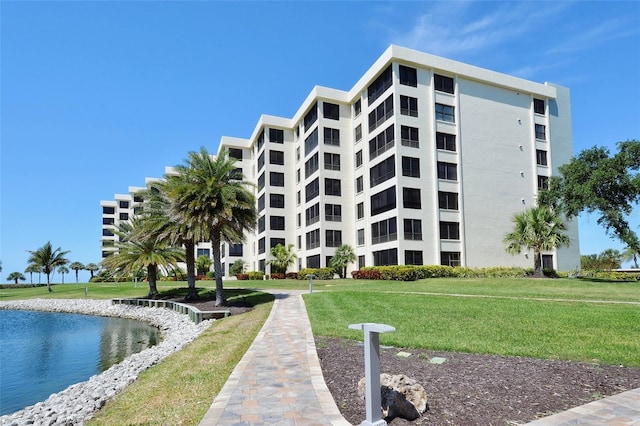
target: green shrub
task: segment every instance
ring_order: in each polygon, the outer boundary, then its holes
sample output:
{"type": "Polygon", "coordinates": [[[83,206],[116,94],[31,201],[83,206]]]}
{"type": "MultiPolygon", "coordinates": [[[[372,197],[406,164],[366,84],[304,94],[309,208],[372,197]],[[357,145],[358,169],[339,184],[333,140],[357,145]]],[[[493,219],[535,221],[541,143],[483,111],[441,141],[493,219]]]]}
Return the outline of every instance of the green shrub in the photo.
{"type": "Polygon", "coordinates": [[[249,271],[248,274],[249,280],[263,280],[264,276],[264,272],[260,271],[249,271]]]}
{"type": "Polygon", "coordinates": [[[323,268],[305,268],[298,272],[297,278],[301,280],[306,280],[310,274],[314,275],[316,279],[322,280],[326,280],[333,279],[335,272],[334,268],[327,267],[323,268]]]}
{"type": "Polygon", "coordinates": [[[213,271],[208,271],[206,274],[207,279],[211,279],[209,280],[215,279],[215,272],[213,271]]]}

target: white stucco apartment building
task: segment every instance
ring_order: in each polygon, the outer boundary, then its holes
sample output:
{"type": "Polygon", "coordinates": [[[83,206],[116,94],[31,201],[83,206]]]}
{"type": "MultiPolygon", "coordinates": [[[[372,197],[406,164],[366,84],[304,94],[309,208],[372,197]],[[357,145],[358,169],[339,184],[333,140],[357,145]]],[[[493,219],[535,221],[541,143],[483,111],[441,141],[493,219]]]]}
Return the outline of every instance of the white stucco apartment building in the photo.
{"type": "MultiPolygon", "coordinates": [[[[246,260],[249,270],[267,270],[269,248],[279,244],[294,244],[298,260],[297,268],[326,266],[338,246],[348,244],[355,248],[358,260],[351,270],[364,266],[394,264],[439,264],[475,267],[504,266],[533,267],[532,253],[515,256],[505,253],[503,236],[513,228],[512,216],[535,205],[538,192],[560,165],[569,161],[573,153],[569,89],[547,83],[537,83],[398,46],[392,44],[348,92],[316,86],[291,118],[262,115],[249,139],[222,137],[217,154],[235,156],[247,179],[254,182],[259,214],[258,226],[243,245],[224,245],[225,272],[236,259],[246,260]]],[[[572,246],[543,254],[544,266],[568,271],[579,266],[579,247],[577,222],[567,223],[572,246]]],[[[103,221],[112,206],[118,221],[121,201],[116,195],[116,201],[103,202],[103,221]]]]}

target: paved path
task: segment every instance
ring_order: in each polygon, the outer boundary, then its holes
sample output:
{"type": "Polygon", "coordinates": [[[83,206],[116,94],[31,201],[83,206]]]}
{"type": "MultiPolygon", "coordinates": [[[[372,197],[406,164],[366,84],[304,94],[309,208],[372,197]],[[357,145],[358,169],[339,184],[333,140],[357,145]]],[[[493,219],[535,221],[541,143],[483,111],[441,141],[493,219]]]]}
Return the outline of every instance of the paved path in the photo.
{"type": "Polygon", "coordinates": [[[341,415],[324,381],[309,321],[301,295],[303,291],[289,291],[285,292],[271,291],[276,297],[271,313],[258,335],[231,375],[201,422],[200,426],[259,425],[273,424],[282,425],[328,425],[345,426],[350,425],[341,415]]]}

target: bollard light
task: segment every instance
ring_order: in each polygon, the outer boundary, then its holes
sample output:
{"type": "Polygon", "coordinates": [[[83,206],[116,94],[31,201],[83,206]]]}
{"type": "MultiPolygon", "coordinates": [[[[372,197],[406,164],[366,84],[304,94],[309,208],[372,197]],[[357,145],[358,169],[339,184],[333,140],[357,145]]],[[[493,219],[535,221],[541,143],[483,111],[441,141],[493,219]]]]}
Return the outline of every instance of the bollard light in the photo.
{"type": "Polygon", "coordinates": [[[309,293],[312,293],[313,283],[313,279],[315,276],[314,274],[310,274],[308,275],[309,281],[309,293]]]}
{"type": "Polygon", "coordinates": [[[366,420],[360,424],[364,426],[383,426],[387,424],[382,418],[381,411],[380,365],[379,338],[379,334],[396,331],[391,325],[372,323],[349,324],[349,329],[360,330],[364,331],[365,375],[365,381],[366,385],[365,390],[366,420]]]}

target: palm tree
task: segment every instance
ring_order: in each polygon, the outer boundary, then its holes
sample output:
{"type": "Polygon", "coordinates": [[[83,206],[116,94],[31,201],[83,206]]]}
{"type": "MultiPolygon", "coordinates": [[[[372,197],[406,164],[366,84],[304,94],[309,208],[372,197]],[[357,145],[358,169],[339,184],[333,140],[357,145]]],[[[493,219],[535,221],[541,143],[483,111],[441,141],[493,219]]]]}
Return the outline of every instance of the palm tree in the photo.
{"type": "Polygon", "coordinates": [[[30,275],[30,283],[33,284],[33,273],[40,273],[42,270],[40,266],[36,264],[32,263],[30,264],[29,264],[25,270],[25,273],[29,273],[30,275]]]}
{"type": "Polygon", "coordinates": [[[271,265],[273,273],[282,273],[286,274],[288,267],[294,264],[298,256],[293,252],[294,244],[289,244],[287,248],[281,244],[278,244],[270,249],[270,253],[273,258],[266,263],[269,265],[271,265]]]}
{"type": "Polygon", "coordinates": [[[158,267],[165,268],[173,267],[177,269],[177,263],[184,260],[184,252],[181,248],[171,247],[151,233],[144,233],[143,228],[151,226],[141,218],[135,218],[130,222],[121,223],[118,233],[120,240],[116,245],[118,252],[102,260],[103,266],[121,274],[128,275],[146,267],[149,285],[148,298],[156,298],[159,294],[157,288],[157,279],[158,267]]]}
{"type": "Polygon", "coordinates": [[[68,260],[64,256],[70,251],[62,251],[60,247],[54,250],[53,250],[50,242],[47,242],[44,246],[34,251],[29,251],[30,255],[28,262],[33,263],[41,267],[42,271],[47,275],[47,283],[48,291],[52,292],[50,281],[50,275],[57,267],[68,264],[68,260]]]}
{"type": "Polygon", "coordinates": [[[184,164],[175,168],[182,182],[179,192],[172,192],[171,197],[176,206],[181,207],[180,222],[186,224],[203,224],[207,226],[208,236],[212,244],[216,287],[216,306],[227,304],[222,281],[222,269],[220,248],[223,241],[230,243],[241,243],[245,241],[245,231],[251,230],[255,227],[257,216],[254,195],[247,189],[251,185],[237,169],[235,164],[236,160],[228,157],[226,153],[214,158],[203,148],[198,152],[190,152],[189,157],[184,164]]]}
{"type": "Polygon", "coordinates": [[[90,272],[91,276],[90,279],[91,281],[94,277],[94,272],[98,271],[100,268],[97,264],[93,263],[89,263],[87,264],[86,264],[84,269],[90,272]]]}
{"type": "Polygon", "coordinates": [[[640,255],[637,251],[632,248],[628,246],[623,250],[621,259],[625,262],[633,260],[634,264],[634,268],[636,269],[640,268],[638,264],[638,256],[640,255]]]}
{"type": "Polygon", "coordinates": [[[357,258],[356,257],[354,250],[350,245],[344,244],[337,249],[333,257],[331,258],[329,266],[335,269],[338,273],[341,278],[345,278],[348,264],[355,262],[357,258]]]}
{"type": "Polygon", "coordinates": [[[564,233],[566,226],[559,215],[549,207],[545,206],[539,206],[528,209],[521,213],[514,216],[512,220],[514,224],[514,229],[511,233],[506,234],[503,241],[507,244],[506,251],[512,254],[520,254],[523,247],[534,252],[534,277],[540,277],[544,276],[542,270],[541,252],[569,245],[570,241],[569,237],[564,233]]]}
{"type": "Polygon", "coordinates": [[[63,265],[57,268],[58,272],[62,275],[62,284],[64,284],[64,274],[68,273],[71,271],[65,266],[63,265]]]}
{"type": "Polygon", "coordinates": [[[79,270],[83,270],[85,269],[85,265],[80,262],[74,262],[70,264],[69,267],[70,268],[75,271],[76,280],[76,284],[78,284],[79,280],[78,275],[79,270]]]}
{"type": "Polygon", "coordinates": [[[11,281],[15,281],[16,286],[17,285],[19,280],[25,281],[26,279],[22,273],[18,272],[11,272],[7,277],[8,280],[11,281]]]}

